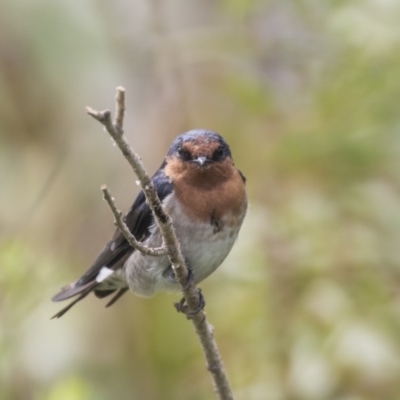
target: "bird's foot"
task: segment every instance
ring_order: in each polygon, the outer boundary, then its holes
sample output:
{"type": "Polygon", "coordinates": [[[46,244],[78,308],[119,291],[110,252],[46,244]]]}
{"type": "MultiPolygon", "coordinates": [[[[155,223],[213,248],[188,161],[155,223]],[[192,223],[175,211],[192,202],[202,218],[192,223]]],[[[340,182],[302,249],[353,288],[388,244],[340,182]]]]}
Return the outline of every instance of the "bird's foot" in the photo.
{"type": "Polygon", "coordinates": [[[185,297],[184,297],[177,303],[175,303],[175,307],[177,311],[183,313],[189,318],[192,316],[197,314],[204,309],[206,303],[204,297],[200,288],[196,288],[198,295],[198,303],[196,309],[193,310],[189,309],[188,305],[184,303],[186,303],[185,297]]]}
{"type": "Polygon", "coordinates": [[[188,267],[187,266],[188,272],[187,281],[185,285],[182,290],[185,291],[189,288],[190,284],[194,281],[194,272],[192,268],[188,267]]]}

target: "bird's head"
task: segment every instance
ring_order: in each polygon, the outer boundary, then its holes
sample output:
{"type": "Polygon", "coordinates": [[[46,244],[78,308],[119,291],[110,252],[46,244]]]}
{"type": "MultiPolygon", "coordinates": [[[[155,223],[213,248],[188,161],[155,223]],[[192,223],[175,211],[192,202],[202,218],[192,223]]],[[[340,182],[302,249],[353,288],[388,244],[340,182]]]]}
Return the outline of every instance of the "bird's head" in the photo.
{"type": "Polygon", "coordinates": [[[178,165],[185,169],[211,170],[227,162],[232,165],[231,153],[228,145],[220,135],[211,131],[198,129],[189,131],[177,137],[172,144],[167,155],[167,160],[178,165]]]}

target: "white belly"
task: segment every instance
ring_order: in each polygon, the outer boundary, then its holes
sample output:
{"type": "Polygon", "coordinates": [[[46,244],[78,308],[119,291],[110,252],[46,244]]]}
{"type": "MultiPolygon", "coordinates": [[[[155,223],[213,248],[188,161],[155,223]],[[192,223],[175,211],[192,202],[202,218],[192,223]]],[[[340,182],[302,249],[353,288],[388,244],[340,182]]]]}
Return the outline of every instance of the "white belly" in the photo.
{"type": "Polygon", "coordinates": [[[229,253],[237,237],[239,230],[238,226],[234,228],[227,226],[223,227],[219,232],[214,233],[214,227],[210,224],[199,224],[193,225],[190,223],[185,223],[185,217],[182,216],[176,224],[176,232],[177,230],[182,253],[189,267],[193,269],[194,273],[194,278],[196,283],[200,282],[213,272],[223,261],[229,253]]]}

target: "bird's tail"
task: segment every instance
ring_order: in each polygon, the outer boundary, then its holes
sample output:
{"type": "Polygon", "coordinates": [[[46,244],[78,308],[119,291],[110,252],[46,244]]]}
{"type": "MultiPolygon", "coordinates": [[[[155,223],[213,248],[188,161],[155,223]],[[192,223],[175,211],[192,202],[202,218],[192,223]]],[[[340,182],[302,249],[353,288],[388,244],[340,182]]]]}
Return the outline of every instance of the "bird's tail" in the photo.
{"type": "Polygon", "coordinates": [[[58,318],[62,316],[71,308],[77,303],[88,295],[94,288],[98,284],[95,280],[85,285],[76,287],[70,285],[62,289],[61,292],[54,296],[51,300],[56,302],[65,300],[78,295],[78,297],[73,301],[53,316],[51,319],[58,318]]]}

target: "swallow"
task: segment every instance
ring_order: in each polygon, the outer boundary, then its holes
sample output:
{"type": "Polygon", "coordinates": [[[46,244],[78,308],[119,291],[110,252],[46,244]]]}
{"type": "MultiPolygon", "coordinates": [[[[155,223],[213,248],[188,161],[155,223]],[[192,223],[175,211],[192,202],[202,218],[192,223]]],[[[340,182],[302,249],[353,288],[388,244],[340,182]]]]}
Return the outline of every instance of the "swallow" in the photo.
{"type": "MultiPolygon", "coordinates": [[[[171,217],[183,256],[191,272],[192,278],[195,284],[201,282],[219,267],[231,250],[237,237],[246,213],[248,204],[244,176],[235,166],[229,146],[220,134],[207,130],[195,129],[179,135],[173,142],[162,164],[152,178],[156,190],[164,208],[171,217]]],[[[118,228],[113,236],[91,266],[80,279],[62,288],[60,292],[51,299],[55,302],[76,298],[52,318],[59,318],[73,306],[92,292],[99,298],[114,295],[106,306],[110,306],[129,290],[142,297],[150,297],[160,291],[176,291],[181,289],[167,256],[150,256],[144,255],[130,246],[118,228]]],[[[162,237],[142,190],[123,219],[135,238],[150,247],[158,247],[162,245],[162,237]]]]}

